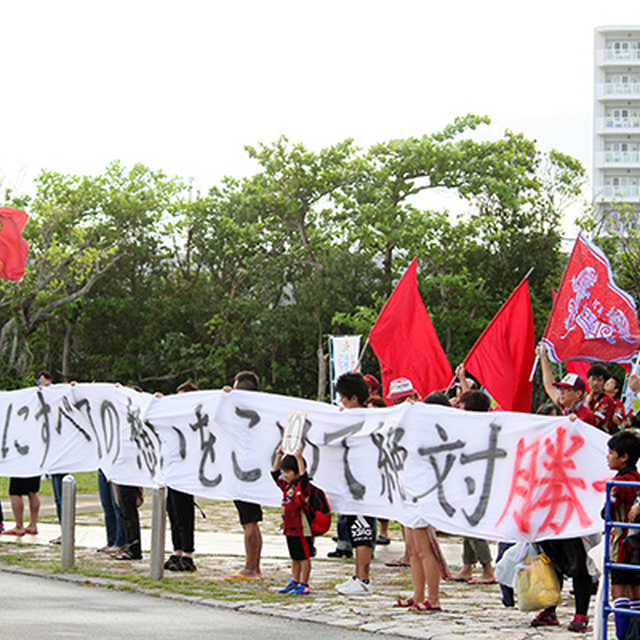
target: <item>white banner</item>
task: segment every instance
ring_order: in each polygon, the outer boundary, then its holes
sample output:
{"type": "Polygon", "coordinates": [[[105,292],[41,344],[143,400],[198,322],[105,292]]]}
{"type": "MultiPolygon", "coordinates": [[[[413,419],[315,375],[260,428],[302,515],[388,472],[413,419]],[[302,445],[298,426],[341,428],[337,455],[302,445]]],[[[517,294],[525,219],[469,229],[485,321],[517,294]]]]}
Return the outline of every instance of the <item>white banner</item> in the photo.
{"type": "Polygon", "coordinates": [[[302,449],[311,475],[326,492],[335,512],[390,518],[411,526],[430,524],[441,530],[497,540],[514,540],[571,537],[602,531],[603,482],[612,476],[606,465],[607,435],[576,420],[503,412],[483,414],[432,405],[406,404],[384,409],[339,410],[332,405],[268,394],[242,391],[203,391],[158,398],[109,384],[76,384],[0,393],[0,416],[3,426],[0,454],[0,475],[29,476],[42,473],[85,471],[100,467],[118,483],[148,486],[165,483],[177,489],[212,499],[242,499],[278,507],[282,498],[269,473],[290,410],[307,413],[302,449]]]}
{"type": "Polygon", "coordinates": [[[359,355],[361,336],[358,335],[354,336],[329,336],[330,349],[332,369],[332,391],[333,403],[339,405],[339,398],[335,388],[336,381],[342,374],[355,371],[359,361],[359,355]]]}

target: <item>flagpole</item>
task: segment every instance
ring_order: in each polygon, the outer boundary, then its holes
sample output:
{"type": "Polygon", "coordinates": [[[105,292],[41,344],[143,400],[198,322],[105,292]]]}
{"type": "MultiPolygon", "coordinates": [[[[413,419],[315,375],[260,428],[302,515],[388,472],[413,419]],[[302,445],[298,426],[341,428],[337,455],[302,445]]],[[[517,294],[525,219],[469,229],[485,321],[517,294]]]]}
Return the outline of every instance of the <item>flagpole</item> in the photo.
{"type": "Polygon", "coordinates": [[[361,365],[362,360],[367,347],[369,344],[369,336],[360,352],[358,360],[356,366],[356,371],[360,371],[361,365]]]}
{"type": "Polygon", "coordinates": [[[456,376],[454,375],[451,381],[446,389],[444,393],[446,394],[450,391],[454,384],[456,380],[456,376]]]}
{"type": "Polygon", "coordinates": [[[533,367],[529,378],[530,383],[533,379],[535,375],[540,358],[538,354],[536,352],[536,357],[534,361],[533,367]]]}
{"type": "MultiPolygon", "coordinates": [[[[539,356],[536,352],[536,355],[532,369],[529,379],[530,383],[533,379],[535,375],[539,361],[539,356]]],[[[524,276],[523,280],[527,280],[528,278],[534,270],[536,266],[532,266],[529,270],[525,276],[524,276]]]]}

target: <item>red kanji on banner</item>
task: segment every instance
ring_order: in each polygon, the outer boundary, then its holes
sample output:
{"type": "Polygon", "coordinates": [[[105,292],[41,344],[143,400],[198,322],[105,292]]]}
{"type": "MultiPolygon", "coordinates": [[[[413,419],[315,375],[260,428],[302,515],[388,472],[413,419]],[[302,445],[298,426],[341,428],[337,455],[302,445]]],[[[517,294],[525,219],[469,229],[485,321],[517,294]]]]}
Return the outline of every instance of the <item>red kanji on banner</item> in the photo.
{"type": "Polygon", "coordinates": [[[557,362],[572,360],[607,361],[626,363],[633,361],[640,347],[640,330],[634,299],[615,284],[608,259],[600,249],[589,242],[580,234],[577,239],[565,271],[560,288],[542,339],[548,349],[550,359],[557,362]]]}
{"type": "Polygon", "coordinates": [[[21,210],[3,207],[0,210],[0,277],[17,282],[24,276],[26,260],[29,248],[29,244],[22,238],[22,232],[28,220],[28,215],[21,210]]]}
{"type": "Polygon", "coordinates": [[[501,522],[509,511],[522,534],[531,533],[531,518],[536,511],[542,511],[546,516],[537,531],[541,533],[549,529],[557,536],[563,532],[575,512],[582,527],[588,527],[592,521],[582,505],[578,492],[587,488],[584,479],[571,473],[576,471],[576,464],[572,458],[584,444],[584,440],[579,434],[568,437],[566,429],[558,428],[554,438],[545,438],[544,443],[539,440],[527,445],[523,438],[518,442],[512,483],[505,508],[497,523],[501,522]],[[521,509],[514,508],[516,502],[520,503],[521,509]],[[539,467],[542,459],[542,473],[539,467]]]}

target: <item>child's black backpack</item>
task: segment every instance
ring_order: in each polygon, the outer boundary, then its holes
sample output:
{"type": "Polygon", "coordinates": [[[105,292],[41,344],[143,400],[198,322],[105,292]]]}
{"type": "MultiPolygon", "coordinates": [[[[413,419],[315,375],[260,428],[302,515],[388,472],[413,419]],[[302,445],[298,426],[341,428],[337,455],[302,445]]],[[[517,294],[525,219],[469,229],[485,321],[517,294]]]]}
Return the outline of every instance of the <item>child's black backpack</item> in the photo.
{"type": "Polygon", "coordinates": [[[331,528],[331,510],[326,495],[322,489],[310,483],[310,493],[309,498],[303,508],[308,519],[312,535],[317,536],[325,534],[331,528]]]}

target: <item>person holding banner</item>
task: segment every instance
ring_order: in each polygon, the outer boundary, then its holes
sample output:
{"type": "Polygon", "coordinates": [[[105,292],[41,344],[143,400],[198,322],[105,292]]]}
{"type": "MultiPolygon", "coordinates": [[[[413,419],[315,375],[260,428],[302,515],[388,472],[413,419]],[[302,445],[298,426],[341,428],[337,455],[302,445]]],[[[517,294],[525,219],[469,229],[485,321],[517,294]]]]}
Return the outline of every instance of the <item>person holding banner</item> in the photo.
{"type": "MultiPolygon", "coordinates": [[[[193,572],[197,570],[193,557],[195,546],[195,503],[193,494],[187,493],[168,487],[167,494],[167,513],[170,521],[172,541],[174,552],[164,564],[164,568],[170,571],[181,572],[193,572]]],[[[181,394],[199,390],[198,386],[187,381],[178,386],[176,393],[181,394]]]]}
{"type": "MultiPolygon", "coordinates": [[[[494,573],[490,548],[487,540],[465,536],[463,540],[463,562],[461,570],[451,577],[451,581],[483,584],[496,584],[496,579],[494,573]],[[482,565],[481,578],[474,579],[472,575],[473,567],[478,562],[482,565]]],[[[466,411],[486,412],[490,411],[490,398],[480,390],[467,390],[458,397],[457,408],[466,411]]]]}
{"type": "Polygon", "coordinates": [[[282,503],[283,515],[283,532],[287,540],[287,544],[292,563],[292,576],[286,586],[278,591],[282,594],[299,595],[309,595],[311,591],[309,585],[309,581],[311,569],[311,557],[315,556],[314,538],[310,533],[307,519],[302,515],[302,505],[308,501],[311,491],[305,462],[299,446],[293,455],[284,453],[281,445],[277,452],[272,471],[273,480],[283,493],[282,503]]]}
{"type": "MultiPolygon", "coordinates": [[[[413,589],[413,595],[406,599],[398,599],[393,606],[423,612],[434,611],[442,611],[439,596],[440,577],[447,574],[448,570],[437,541],[437,536],[433,527],[425,523],[425,526],[412,528],[408,527],[404,528],[406,543],[410,554],[410,560],[413,589]]],[[[443,392],[434,392],[425,398],[425,404],[434,404],[444,406],[449,406],[449,400],[443,392]]]]}
{"type": "MultiPolygon", "coordinates": [[[[558,578],[561,589],[564,575],[572,578],[574,598],[574,617],[568,627],[570,631],[579,632],[586,632],[588,621],[587,615],[593,586],[593,581],[589,571],[585,544],[589,541],[580,537],[543,540],[539,543],[543,553],[549,558],[558,578]]],[[[538,613],[530,623],[532,627],[559,626],[555,605],[547,608],[538,613]]],[[[570,413],[552,399],[552,403],[545,404],[538,408],[537,413],[541,415],[559,416],[564,415],[579,415],[570,413]]],[[[576,397],[578,393],[574,387],[559,387],[562,391],[554,393],[554,397],[561,398],[566,402],[566,406],[576,406],[576,397]]],[[[578,382],[572,379],[574,386],[583,387],[585,382],[575,374],[568,374],[559,385],[570,376],[575,376],[578,382]]],[[[544,356],[539,353],[541,362],[547,361],[548,373],[553,378],[545,352],[544,356]]],[[[556,391],[557,387],[550,385],[551,391],[556,391]]],[[[543,381],[545,368],[543,363],[543,381]]]]}
{"type": "MultiPolygon", "coordinates": [[[[245,564],[242,569],[225,577],[225,580],[236,581],[258,581],[262,579],[260,564],[262,547],[262,536],[259,523],[263,520],[262,506],[258,504],[239,500],[233,500],[235,505],[244,534],[245,564]]],[[[251,391],[259,391],[259,378],[253,371],[240,371],[234,378],[233,387],[224,386],[223,390],[229,393],[233,389],[251,391]]]]}
{"type": "MultiPolygon", "coordinates": [[[[420,400],[420,395],[409,378],[396,378],[390,382],[387,398],[393,405],[403,404],[405,402],[414,403],[420,400]]],[[[411,557],[411,553],[410,546],[411,542],[406,535],[406,528],[402,526],[402,533],[405,546],[403,555],[399,558],[386,562],[385,566],[397,568],[401,568],[410,567],[411,557]]]]}
{"type": "MultiPolygon", "coordinates": [[[[344,582],[335,586],[336,590],[343,595],[370,595],[374,592],[370,581],[370,567],[372,559],[372,551],[375,539],[376,525],[376,519],[365,515],[346,515],[346,523],[348,536],[355,553],[355,575],[344,582]]],[[[351,409],[366,408],[366,403],[369,396],[369,390],[363,376],[359,373],[346,373],[339,377],[335,387],[344,409],[351,409]]]]}
{"type": "MultiPolygon", "coordinates": [[[[26,534],[38,535],[37,523],[40,507],[40,499],[38,493],[40,489],[41,476],[35,476],[28,478],[10,478],[10,491],[11,505],[14,516],[15,528],[2,533],[20,537],[26,534]],[[24,528],[24,495],[28,496],[30,511],[30,524],[24,528]]],[[[61,482],[64,474],[53,474],[51,478],[53,487],[58,519],[61,520],[61,482]]],[[[37,387],[46,387],[52,385],[52,375],[45,371],[41,371],[35,383],[37,387]]],[[[60,537],[51,541],[51,543],[60,543],[60,537]]]]}

